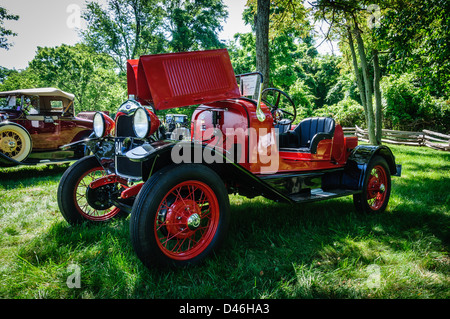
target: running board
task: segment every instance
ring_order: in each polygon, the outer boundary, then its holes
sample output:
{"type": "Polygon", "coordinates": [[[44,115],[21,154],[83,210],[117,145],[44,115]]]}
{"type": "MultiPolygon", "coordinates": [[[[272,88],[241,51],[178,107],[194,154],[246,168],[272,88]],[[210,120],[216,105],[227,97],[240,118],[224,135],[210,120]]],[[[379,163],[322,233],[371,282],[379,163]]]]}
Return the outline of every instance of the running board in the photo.
{"type": "Polygon", "coordinates": [[[336,189],[325,191],[319,188],[318,189],[314,189],[309,192],[305,193],[300,193],[292,194],[288,196],[291,200],[297,203],[306,202],[311,202],[340,197],[361,193],[361,190],[336,189]]]}

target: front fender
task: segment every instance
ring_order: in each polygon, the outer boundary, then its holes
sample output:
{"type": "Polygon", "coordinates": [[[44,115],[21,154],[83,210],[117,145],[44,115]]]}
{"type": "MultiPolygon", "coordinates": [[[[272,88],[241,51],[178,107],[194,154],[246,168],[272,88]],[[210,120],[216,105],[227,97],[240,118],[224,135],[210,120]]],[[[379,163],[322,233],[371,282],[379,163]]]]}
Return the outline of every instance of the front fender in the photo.
{"type": "Polygon", "coordinates": [[[67,150],[78,151],[82,150],[84,156],[90,155],[91,151],[108,174],[114,173],[114,168],[115,142],[114,138],[96,138],[91,134],[88,138],[72,143],[61,146],[61,150],[67,150]]]}
{"type": "Polygon", "coordinates": [[[11,158],[0,152],[0,167],[12,167],[20,165],[24,165],[24,163],[20,162],[17,161],[11,158]]]}

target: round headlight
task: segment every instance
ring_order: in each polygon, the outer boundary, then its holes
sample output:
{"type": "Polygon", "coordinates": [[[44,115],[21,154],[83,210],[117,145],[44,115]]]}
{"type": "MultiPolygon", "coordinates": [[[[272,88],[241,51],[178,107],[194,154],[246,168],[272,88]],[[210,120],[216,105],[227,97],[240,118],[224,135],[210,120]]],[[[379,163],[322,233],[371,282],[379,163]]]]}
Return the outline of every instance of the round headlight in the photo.
{"type": "Polygon", "coordinates": [[[140,138],[144,138],[148,135],[150,127],[150,121],[147,112],[144,108],[138,108],[135,113],[134,116],[133,123],[133,127],[136,137],[140,138]]]}
{"type": "Polygon", "coordinates": [[[105,120],[102,113],[98,112],[94,115],[93,122],[93,127],[95,135],[99,138],[103,137],[103,136],[105,132],[105,120]]]}

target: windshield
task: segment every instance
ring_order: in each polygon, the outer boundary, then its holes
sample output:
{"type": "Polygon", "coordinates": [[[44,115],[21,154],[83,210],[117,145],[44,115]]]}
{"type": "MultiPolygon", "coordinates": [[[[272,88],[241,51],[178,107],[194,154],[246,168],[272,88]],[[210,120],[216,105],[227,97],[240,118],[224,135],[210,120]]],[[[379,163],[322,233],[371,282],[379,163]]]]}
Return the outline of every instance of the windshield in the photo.
{"type": "Polygon", "coordinates": [[[17,96],[13,95],[8,95],[10,96],[0,96],[0,110],[17,110],[21,105],[21,98],[17,96]]]}
{"type": "Polygon", "coordinates": [[[182,116],[182,115],[180,116],[175,116],[175,122],[180,123],[184,123],[186,118],[188,117],[186,116],[182,116]]]}
{"type": "Polygon", "coordinates": [[[6,96],[0,96],[0,110],[17,111],[22,111],[28,114],[35,114],[39,113],[39,96],[33,96],[10,95],[6,96]]]}

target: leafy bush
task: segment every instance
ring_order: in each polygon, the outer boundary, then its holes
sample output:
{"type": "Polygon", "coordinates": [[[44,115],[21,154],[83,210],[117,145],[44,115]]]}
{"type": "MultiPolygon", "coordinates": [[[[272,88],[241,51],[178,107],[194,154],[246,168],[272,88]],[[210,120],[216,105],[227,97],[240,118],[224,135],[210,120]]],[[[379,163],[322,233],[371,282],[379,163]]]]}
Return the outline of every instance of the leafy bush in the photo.
{"type": "Polygon", "coordinates": [[[384,126],[388,128],[413,131],[419,131],[423,129],[429,129],[446,132],[450,129],[450,101],[446,101],[442,98],[436,98],[418,84],[414,74],[405,73],[399,76],[395,75],[388,76],[383,78],[381,84],[382,93],[384,98],[384,126]]]}
{"type": "Polygon", "coordinates": [[[341,125],[343,127],[353,127],[357,125],[361,127],[365,126],[365,121],[364,110],[363,106],[354,100],[349,97],[345,97],[342,101],[330,106],[326,105],[322,108],[320,108],[314,111],[314,116],[320,116],[331,117],[335,119],[336,123],[341,125]]]}
{"type": "Polygon", "coordinates": [[[288,93],[291,98],[296,106],[297,110],[297,119],[301,120],[303,118],[312,116],[312,112],[315,96],[311,93],[311,89],[308,86],[303,79],[297,79],[293,85],[290,88],[288,93]]]}

